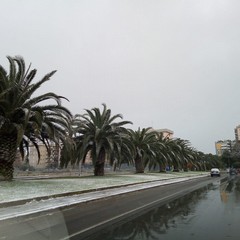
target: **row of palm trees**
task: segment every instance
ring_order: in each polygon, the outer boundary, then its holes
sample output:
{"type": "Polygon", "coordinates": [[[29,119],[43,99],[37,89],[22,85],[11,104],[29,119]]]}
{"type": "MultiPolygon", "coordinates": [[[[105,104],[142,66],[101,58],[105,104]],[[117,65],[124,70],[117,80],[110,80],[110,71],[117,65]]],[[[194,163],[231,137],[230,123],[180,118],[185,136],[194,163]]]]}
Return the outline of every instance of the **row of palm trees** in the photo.
{"type": "Polygon", "coordinates": [[[144,173],[146,167],[150,170],[157,169],[161,171],[165,171],[167,166],[172,166],[175,171],[182,169],[206,169],[206,161],[202,161],[204,154],[197,151],[191,146],[189,141],[178,138],[174,139],[164,138],[162,133],[155,131],[151,128],[139,128],[136,131],[124,126],[128,124],[133,124],[129,121],[115,121],[123,116],[119,114],[112,116],[111,111],[104,103],[102,112],[98,107],[91,110],[86,110],[85,114],[81,115],[76,115],[73,119],[71,126],[71,131],[72,141],[69,146],[67,143],[62,149],[61,160],[61,165],[66,167],[70,163],[74,165],[85,162],[89,152],[93,162],[95,175],[100,176],[104,175],[104,166],[106,161],[115,166],[120,166],[124,163],[135,165],[136,173],[144,173]]]}
{"type": "Polygon", "coordinates": [[[201,154],[192,147],[188,141],[180,139],[171,139],[165,138],[159,133],[149,128],[140,128],[136,131],[126,127],[126,125],[133,124],[129,121],[123,121],[121,114],[113,115],[104,103],[102,112],[99,108],[94,108],[90,110],[85,110],[85,114],[72,116],[71,112],[61,104],[61,100],[67,100],[67,99],[52,92],[48,92],[37,96],[36,91],[53,76],[56,71],[51,72],[35,83],[33,81],[37,71],[36,69],[31,70],[31,65],[26,69],[23,57],[7,57],[9,64],[9,71],[6,71],[0,64],[0,174],[7,180],[12,180],[14,168],[13,164],[16,158],[16,154],[19,148],[23,158],[26,149],[29,155],[28,148],[30,143],[34,145],[38,153],[39,161],[41,156],[38,147],[39,141],[44,143],[50,155],[50,142],[53,142],[61,148],[61,166],[65,167],[70,164],[74,165],[85,162],[88,154],[90,154],[94,167],[94,175],[99,176],[104,175],[104,166],[106,161],[117,166],[126,163],[134,165],[136,169],[136,173],[143,173],[146,167],[150,169],[157,169],[164,171],[167,166],[174,166],[174,169],[202,168],[201,154]]]}

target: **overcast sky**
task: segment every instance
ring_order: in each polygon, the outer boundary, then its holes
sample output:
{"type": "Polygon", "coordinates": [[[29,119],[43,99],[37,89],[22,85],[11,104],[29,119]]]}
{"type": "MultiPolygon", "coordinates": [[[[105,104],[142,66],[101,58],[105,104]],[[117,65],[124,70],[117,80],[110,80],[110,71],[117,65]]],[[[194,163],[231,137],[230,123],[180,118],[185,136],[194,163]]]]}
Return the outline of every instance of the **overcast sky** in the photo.
{"type": "Polygon", "coordinates": [[[129,120],[133,122],[133,129],[140,127],[167,128],[174,131],[174,136],[189,140],[195,149],[208,153],[215,153],[215,141],[222,139],[234,139],[234,129],[240,122],[240,108],[239,104],[240,82],[240,0],[33,0],[0,0],[1,5],[0,24],[1,33],[0,44],[0,64],[8,68],[7,56],[22,55],[28,65],[31,61],[33,67],[39,69],[36,81],[52,70],[59,70],[41,91],[52,91],[67,98],[71,101],[63,103],[75,114],[94,107],[102,107],[101,103],[106,103],[114,114],[122,113],[124,120],[129,120]]]}

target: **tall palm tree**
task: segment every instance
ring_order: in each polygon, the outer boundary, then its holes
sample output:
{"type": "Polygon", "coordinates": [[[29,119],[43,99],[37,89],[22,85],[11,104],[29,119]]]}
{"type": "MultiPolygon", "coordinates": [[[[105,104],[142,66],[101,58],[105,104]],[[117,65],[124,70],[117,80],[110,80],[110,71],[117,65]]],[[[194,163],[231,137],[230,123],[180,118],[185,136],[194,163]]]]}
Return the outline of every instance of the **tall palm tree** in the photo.
{"type": "Polygon", "coordinates": [[[59,144],[59,140],[63,142],[67,140],[68,122],[71,117],[70,111],[61,105],[61,99],[65,99],[64,97],[56,95],[55,93],[50,92],[37,96],[36,91],[46,82],[51,78],[56,71],[53,71],[44,76],[40,81],[32,83],[37,71],[36,69],[30,70],[30,65],[26,70],[24,59],[18,56],[14,58],[10,57],[7,57],[10,65],[9,74],[0,64],[0,174],[7,180],[11,180],[13,177],[13,164],[15,160],[17,149],[23,150],[23,145],[27,146],[27,144],[30,140],[37,148],[38,140],[44,142],[47,146],[49,139],[59,144]],[[53,104],[43,104],[47,100],[53,100],[53,104]]]}
{"type": "Polygon", "coordinates": [[[116,122],[115,120],[123,117],[119,114],[111,116],[111,110],[107,108],[107,107],[104,103],[102,113],[99,108],[94,108],[91,110],[86,110],[86,115],[76,115],[76,121],[77,125],[76,131],[78,152],[78,156],[77,162],[82,161],[84,162],[89,151],[93,162],[94,168],[94,176],[104,176],[104,167],[106,159],[113,161],[115,159],[120,162],[122,157],[123,152],[126,159],[127,154],[131,159],[131,145],[128,146],[129,141],[128,136],[128,130],[123,126],[127,124],[131,124],[131,121],[124,121],[116,122]]]}
{"type": "Polygon", "coordinates": [[[134,159],[136,171],[136,173],[144,173],[145,166],[149,163],[152,163],[156,159],[159,146],[157,142],[156,134],[158,134],[154,131],[151,131],[151,128],[145,128],[141,129],[139,127],[137,131],[132,130],[128,130],[130,131],[130,140],[133,144],[135,148],[135,154],[134,159]]]}

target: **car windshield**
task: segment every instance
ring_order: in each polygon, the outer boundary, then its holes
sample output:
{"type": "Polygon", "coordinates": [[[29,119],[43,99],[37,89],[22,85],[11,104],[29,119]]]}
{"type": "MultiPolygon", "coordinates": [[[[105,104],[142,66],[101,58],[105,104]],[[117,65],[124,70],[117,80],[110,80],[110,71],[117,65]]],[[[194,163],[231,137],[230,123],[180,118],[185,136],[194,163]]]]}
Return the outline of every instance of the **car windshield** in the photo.
{"type": "MultiPolygon", "coordinates": [[[[240,178],[240,110],[238,106],[240,91],[240,0],[147,0],[74,0],[0,0],[1,5],[0,22],[1,36],[0,71],[0,240],[15,240],[39,239],[62,240],[59,235],[98,231],[102,225],[117,225],[126,220],[130,220],[120,232],[121,236],[103,237],[99,240],[134,240],[219,239],[240,240],[240,229],[234,223],[240,225],[240,181],[220,186],[223,181],[240,178]],[[182,209],[182,203],[188,203],[194,212],[194,205],[199,199],[196,193],[169,205],[170,200],[176,199],[203,186],[208,188],[213,185],[215,195],[212,201],[199,203],[196,216],[186,209],[179,217],[184,223],[176,221],[175,207],[182,209]],[[132,219],[158,204],[168,204],[162,216],[162,210],[154,210],[154,215],[133,225],[132,219]],[[187,237],[183,228],[183,224],[189,230],[187,237]],[[171,239],[170,229],[177,232],[171,239]],[[227,207],[223,204],[228,201],[233,204],[227,207]],[[172,216],[170,220],[166,220],[166,215],[172,216]],[[38,236],[29,235],[35,232],[38,236]],[[235,196],[239,201],[236,205],[235,196]]],[[[90,240],[84,237],[68,238],[90,240]]]]}

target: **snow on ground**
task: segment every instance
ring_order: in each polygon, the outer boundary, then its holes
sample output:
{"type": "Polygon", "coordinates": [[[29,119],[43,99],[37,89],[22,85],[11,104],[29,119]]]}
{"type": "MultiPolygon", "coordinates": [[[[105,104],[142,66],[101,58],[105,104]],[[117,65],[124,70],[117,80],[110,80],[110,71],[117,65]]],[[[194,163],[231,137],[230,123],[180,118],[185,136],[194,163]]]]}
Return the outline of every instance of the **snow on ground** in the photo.
{"type": "Polygon", "coordinates": [[[144,182],[161,180],[173,178],[184,177],[189,177],[199,175],[206,175],[206,172],[175,172],[173,173],[156,173],[134,174],[112,174],[106,175],[102,177],[88,176],[84,176],[71,178],[46,178],[49,176],[44,176],[44,178],[36,176],[32,178],[18,178],[11,182],[7,182],[3,181],[0,182],[0,203],[8,202],[38,197],[49,196],[66,193],[73,192],[79,192],[88,190],[92,190],[110,187],[139,183],[144,182]]]}

